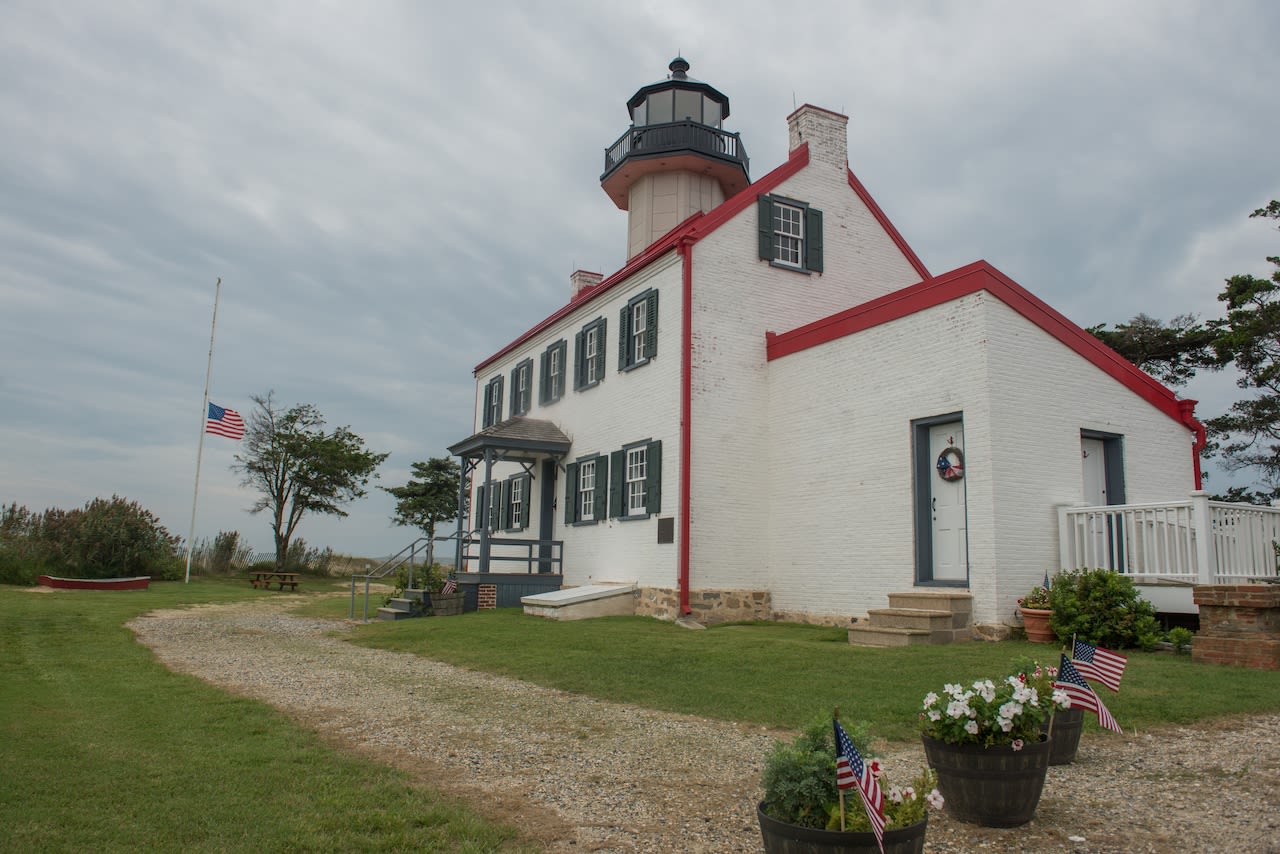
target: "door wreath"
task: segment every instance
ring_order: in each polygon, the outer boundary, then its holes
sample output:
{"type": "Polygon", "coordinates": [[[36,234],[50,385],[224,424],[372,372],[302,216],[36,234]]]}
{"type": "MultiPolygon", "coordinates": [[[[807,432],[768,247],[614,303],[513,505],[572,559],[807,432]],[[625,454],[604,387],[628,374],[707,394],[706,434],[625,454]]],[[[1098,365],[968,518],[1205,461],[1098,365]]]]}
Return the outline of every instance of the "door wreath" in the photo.
{"type": "Polygon", "coordinates": [[[962,451],[958,447],[951,446],[941,452],[937,460],[936,466],[939,476],[945,481],[955,481],[964,477],[964,459],[962,451]]]}

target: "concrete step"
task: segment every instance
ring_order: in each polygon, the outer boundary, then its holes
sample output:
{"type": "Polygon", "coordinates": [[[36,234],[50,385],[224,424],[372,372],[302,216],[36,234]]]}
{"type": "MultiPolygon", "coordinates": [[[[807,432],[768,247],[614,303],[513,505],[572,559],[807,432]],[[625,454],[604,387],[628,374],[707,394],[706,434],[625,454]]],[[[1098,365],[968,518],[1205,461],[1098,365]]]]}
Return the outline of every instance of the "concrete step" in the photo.
{"type": "Polygon", "coordinates": [[[967,621],[972,612],[972,594],[966,591],[934,590],[913,590],[908,592],[890,593],[888,597],[890,608],[899,608],[948,611],[957,614],[964,614],[967,621]]]}
{"type": "Polygon", "coordinates": [[[402,610],[398,608],[390,607],[379,607],[377,610],[377,619],[382,620],[397,620],[417,617],[419,615],[414,613],[407,609],[402,610]]]}
{"type": "Polygon", "coordinates": [[[910,608],[891,607],[880,609],[872,609],[868,611],[869,623],[878,628],[896,628],[924,630],[930,632],[956,629],[953,624],[954,613],[944,610],[929,610],[910,608]]]}
{"type": "Polygon", "coordinates": [[[921,630],[897,628],[883,628],[870,625],[854,625],[848,629],[849,643],[853,645],[880,647],[899,647],[919,645],[927,645],[933,643],[933,633],[921,630]]]}
{"type": "Polygon", "coordinates": [[[415,602],[406,598],[393,598],[388,601],[387,608],[399,611],[412,611],[415,602]]]}

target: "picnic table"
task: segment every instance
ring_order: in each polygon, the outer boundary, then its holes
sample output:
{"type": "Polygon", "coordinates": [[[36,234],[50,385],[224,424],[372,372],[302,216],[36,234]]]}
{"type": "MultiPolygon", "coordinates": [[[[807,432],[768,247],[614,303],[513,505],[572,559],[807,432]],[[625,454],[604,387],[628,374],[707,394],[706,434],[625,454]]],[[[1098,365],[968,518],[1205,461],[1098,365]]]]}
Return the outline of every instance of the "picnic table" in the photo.
{"type": "Polygon", "coordinates": [[[287,585],[294,592],[300,583],[299,574],[294,572],[289,572],[271,570],[267,571],[251,571],[250,576],[251,585],[255,588],[271,589],[272,584],[278,585],[277,590],[283,590],[287,585]]]}

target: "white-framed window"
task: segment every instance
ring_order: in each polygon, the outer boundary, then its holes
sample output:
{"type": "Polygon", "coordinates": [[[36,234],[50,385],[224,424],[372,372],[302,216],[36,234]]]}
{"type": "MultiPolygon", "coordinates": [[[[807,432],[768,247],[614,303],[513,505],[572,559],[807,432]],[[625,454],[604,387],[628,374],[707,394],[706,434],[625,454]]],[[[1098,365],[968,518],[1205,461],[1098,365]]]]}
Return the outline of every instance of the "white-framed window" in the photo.
{"type": "Polygon", "coordinates": [[[581,390],[592,387],[603,379],[605,364],[604,356],[606,344],[606,326],[605,319],[601,317],[585,325],[575,338],[575,390],[581,390]]]}
{"type": "Polygon", "coordinates": [[[658,290],[649,289],[630,299],[620,314],[619,371],[625,371],[646,363],[657,355],[658,309],[658,290]]]}
{"type": "Polygon", "coordinates": [[[791,266],[801,266],[803,239],[803,215],[801,209],[788,205],[777,203],[774,207],[774,261],[791,266]]]}
{"type": "Polygon", "coordinates": [[[541,383],[539,395],[539,404],[546,405],[556,402],[563,396],[565,387],[566,361],[567,343],[562,339],[550,345],[542,353],[540,359],[540,367],[541,383]]]}
{"type": "Polygon", "coordinates": [[[648,450],[646,445],[627,450],[625,467],[627,516],[647,513],[647,464],[648,450]]]}
{"type": "Polygon", "coordinates": [[[532,388],[532,359],[524,359],[512,370],[511,411],[512,416],[524,415],[528,412],[531,404],[532,388]]]}
{"type": "Polygon", "coordinates": [[[800,271],[822,273],[823,267],[822,212],[803,202],[765,195],[758,199],[759,235],[759,257],[772,265],[800,271]]]}
{"type": "Polygon", "coordinates": [[[580,463],[578,473],[578,518],[583,520],[595,518],[596,483],[596,460],[580,463]]]}
{"type": "Polygon", "coordinates": [[[525,493],[526,483],[524,478],[518,477],[510,480],[508,510],[509,520],[508,529],[524,529],[525,525],[525,493]]]}

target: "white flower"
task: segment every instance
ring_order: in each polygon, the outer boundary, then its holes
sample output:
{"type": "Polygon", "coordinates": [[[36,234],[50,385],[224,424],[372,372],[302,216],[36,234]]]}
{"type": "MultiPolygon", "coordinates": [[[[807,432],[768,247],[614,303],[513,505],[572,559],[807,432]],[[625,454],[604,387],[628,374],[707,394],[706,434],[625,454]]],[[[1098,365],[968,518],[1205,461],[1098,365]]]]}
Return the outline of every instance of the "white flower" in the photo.
{"type": "Polygon", "coordinates": [[[928,804],[933,808],[939,810],[943,808],[945,802],[943,796],[935,787],[926,797],[928,804]]]}
{"type": "Polygon", "coordinates": [[[1023,739],[1014,739],[1011,744],[1013,751],[1019,751],[1023,748],[1024,744],[1023,739]]]}
{"type": "Polygon", "coordinates": [[[1054,689],[1052,699],[1052,701],[1062,709],[1066,709],[1070,707],[1070,697],[1063,689],[1054,689]]]}
{"type": "Polygon", "coordinates": [[[938,700],[938,695],[931,691],[924,699],[924,708],[927,709],[933,706],[938,700]]]}
{"type": "Polygon", "coordinates": [[[964,689],[958,684],[953,684],[949,683],[944,685],[944,691],[953,696],[958,696],[962,694],[964,689]]]}
{"type": "Polygon", "coordinates": [[[970,717],[971,710],[966,701],[954,700],[947,706],[947,716],[954,718],[959,718],[970,717]]]}
{"type": "Polygon", "coordinates": [[[901,804],[903,800],[903,792],[896,786],[892,786],[885,794],[888,800],[896,804],[901,804]]]}
{"type": "Polygon", "coordinates": [[[939,721],[941,718],[941,713],[936,710],[930,710],[928,714],[929,720],[934,721],[939,721]]]}
{"type": "Polygon", "coordinates": [[[976,735],[979,731],[979,727],[976,721],[970,720],[965,726],[965,730],[972,735],[976,735]]]}
{"type": "Polygon", "coordinates": [[[917,797],[913,787],[908,786],[901,793],[902,797],[907,800],[913,800],[917,797]]]}

